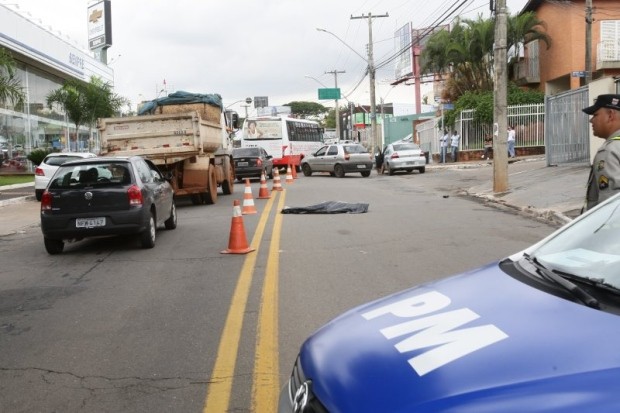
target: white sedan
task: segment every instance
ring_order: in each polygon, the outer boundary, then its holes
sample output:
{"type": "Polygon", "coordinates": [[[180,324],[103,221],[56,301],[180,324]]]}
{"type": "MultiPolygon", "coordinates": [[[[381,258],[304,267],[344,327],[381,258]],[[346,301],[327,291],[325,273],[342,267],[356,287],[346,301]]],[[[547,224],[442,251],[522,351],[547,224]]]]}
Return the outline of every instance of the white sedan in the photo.
{"type": "Polygon", "coordinates": [[[425,172],[426,159],[424,153],[421,149],[420,146],[414,143],[391,143],[384,149],[383,158],[382,172],[388,172],[389,175],[393,175],[397,171],[403,170],[409,173],[416,169],[421,173],[425,172]]]}

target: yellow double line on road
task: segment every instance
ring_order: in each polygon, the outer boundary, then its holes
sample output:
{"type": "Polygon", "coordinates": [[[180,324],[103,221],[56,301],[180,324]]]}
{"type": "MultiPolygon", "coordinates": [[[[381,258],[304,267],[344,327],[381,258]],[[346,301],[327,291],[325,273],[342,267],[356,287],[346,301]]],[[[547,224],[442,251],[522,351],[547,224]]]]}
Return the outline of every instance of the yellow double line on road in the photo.
{"type": "MultiPolygon", "coordinates": [[[[272,196],[267,203],[261,216],[250,246],[257,250],[247,255],[241,270],[229,309],[219,346],[217,355],[206,397],[203,413],[223,413],[228,411],[241,332],[253,274],[260,245],[276,196],[280,193],[277,212],[284,207],[285,192],[272,191],[272,196]]],[[[256,413],[275,412],[277,407],[277,395],[279,384],[278,349],[278,281],[280,236],[282,218],[281,214],[276,214],[264,278],[258,322],[252,395],[252,411],[256,413]]]]}

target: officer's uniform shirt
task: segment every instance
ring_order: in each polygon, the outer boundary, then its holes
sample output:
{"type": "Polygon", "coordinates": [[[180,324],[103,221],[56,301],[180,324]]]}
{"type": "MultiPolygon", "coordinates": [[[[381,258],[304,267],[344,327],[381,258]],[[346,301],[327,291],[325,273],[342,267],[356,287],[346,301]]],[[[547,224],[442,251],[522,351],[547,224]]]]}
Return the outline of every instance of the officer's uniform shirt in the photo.
{"type": "Polygon", "coordinates": [[[586,199],[586,210],[592,208],[605,200],[618,193],[616,191],[620,190],[620,129],[605,141],[598,150],[595,156],[589,178],[586,199]]]}

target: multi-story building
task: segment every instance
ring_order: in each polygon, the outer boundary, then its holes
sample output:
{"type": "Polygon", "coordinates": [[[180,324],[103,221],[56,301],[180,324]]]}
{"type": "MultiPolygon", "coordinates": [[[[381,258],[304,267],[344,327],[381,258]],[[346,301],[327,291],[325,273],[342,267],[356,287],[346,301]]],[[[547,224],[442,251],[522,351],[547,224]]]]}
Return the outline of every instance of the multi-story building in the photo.
{"type": "MultiPolygon", "coordinates": [[[[44,28],[8,6],[0,5],[0,47],[7,49],[17,64],[17,74],[26,95],[26,103],[23,108],[14,107],[10,101],[0,105],[0,162],[16,158],[22,159],[34,148],[45,148],[69,151],[85,151],[92,150],[98,146],[96,130],[91,131],[86,127],[81,127],[78,132],[61,108],[49,109],[45,99],[50,92],[60,88],[67,79],[75,79],[88,82],[93,75],[113,85],[113,70],[93,57],[91,53],[82,49],[50,28],[44,28]]],[[[31,169],[33,165],[24,165],[31,169]]],[[[0,168],[1,173],[6,168],[0,168]]]]}
{"type": "Polygon", "coordinates": [[[539,20],[546,23],[546,32],[552,40],[549,48],[543,41],[531,41],[524,46],[524,55],[513,69],[512,79],[522,86],[537,88],[549,95],[583,86],[586,80],[586,46],[590,47],[592,79],[620,75],[620,2],[616,0],[592,0],[592,10],[586,10],[586,1],[566,0],[529,0],[521,12],[534,12],[539,20]],[[588,25],[591,31],[591,43],[586,42],[586,33],[588,25]]]}

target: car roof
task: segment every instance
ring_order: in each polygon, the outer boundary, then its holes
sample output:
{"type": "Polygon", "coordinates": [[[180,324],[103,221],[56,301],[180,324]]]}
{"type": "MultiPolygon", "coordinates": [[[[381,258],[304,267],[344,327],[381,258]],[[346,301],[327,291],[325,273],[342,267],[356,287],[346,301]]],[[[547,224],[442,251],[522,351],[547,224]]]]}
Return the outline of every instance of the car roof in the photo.
{"type": "Polygon", "coordinates": [[[137,156],[128,157],[126,156],[121,156],[109,157],[96,157],[79,159],[67,162],[62,166],[69,166],[79,164],[95,164],[105,162],[107,163],[112,162],[130,162],[132,158],[141,158],[137,156]]]}
{"type": "Polygon", "coordinates": [[[97,155],[93,153],[87,152],[53,152],[46,155],[46,158],[51,157],[76,157],[76,156],[85,158],[92,157],[97,157],[97,155]]]}

